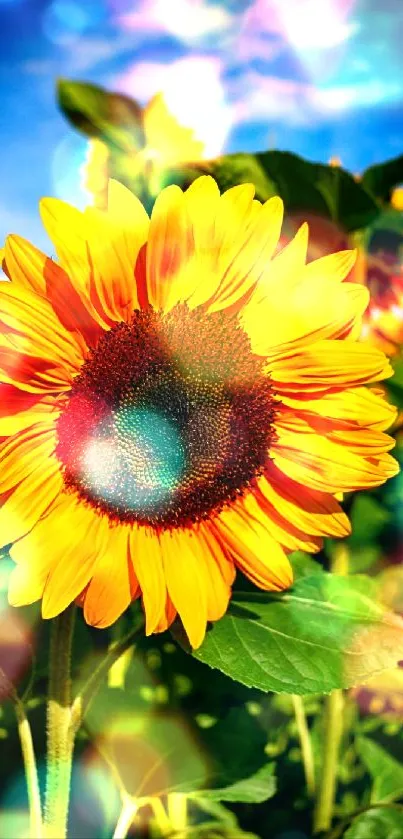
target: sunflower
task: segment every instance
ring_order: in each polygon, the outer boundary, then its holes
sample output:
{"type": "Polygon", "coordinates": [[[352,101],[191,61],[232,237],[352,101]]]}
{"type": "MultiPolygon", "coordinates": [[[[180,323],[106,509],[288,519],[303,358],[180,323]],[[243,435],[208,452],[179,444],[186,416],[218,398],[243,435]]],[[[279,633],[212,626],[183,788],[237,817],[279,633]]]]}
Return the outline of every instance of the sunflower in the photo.
{"type": "Polygon", "coordinates": [[[133,150],[120,149],[116,146],[109,147],[100,139],[90,139],[86,162],[81,171],[83,187],[91,194],[95,206],[104,210],[107,205],[108,182],[110,177],[116,178],[127,186],[132,187],[132,191],[136,194],[155,197],[160,190],[161,181],[165,170],[180,164],[192,163],[201,160],[204,155],[204,144],[195,138],[193,130],[180,124],[169,110],[162,94],[156,94],[149,102],[143,110],[139,110],[143,135],[143,145],[137,149],[135,145],[135,138],[133,134],[133,150]]]}
{"type": "Polygon", "coordinates": [[[50,619],[78,600],[88,623],[101,628],[112,624],[136,597],[142,596],[147,634],[165,630],[179,615],[193,647],[201,645],[207,624],[226,612],[237,567],[261,589],[279,591],[292,585],[292,569],[287,555],[294,550],[318,551],[325,535],[348,535],[350,525],[335,496],[342,492],[379,485],[399,470],[388,452],[394,443],[384,432],[396,414],[376,390],[364,386],[391,374],[385,354],[357,340],[369,293],[364,287],[342,281],[355,260],[352,251],[340,252],[306,264],[308,226],[303,224],[292,241],[274,257],[282,220],[282,202],[277,196],[260,205],[251,185],[240,185],[221,195],[212,177],[197,178],[186,192],[173,185],[159,193],[150,220],[139,200],[117,182],[110,181],[107,212],[88,207],[83,213],[56,199],[42,201],[42,219],[58,253],[56,263],[19,236],[7,238],[2,264],[11,281],[1,285],[1,409],[0,534],[16,565],[10,577],[9,601],[16,606],[42,599],[42,615],[50,619]]]}

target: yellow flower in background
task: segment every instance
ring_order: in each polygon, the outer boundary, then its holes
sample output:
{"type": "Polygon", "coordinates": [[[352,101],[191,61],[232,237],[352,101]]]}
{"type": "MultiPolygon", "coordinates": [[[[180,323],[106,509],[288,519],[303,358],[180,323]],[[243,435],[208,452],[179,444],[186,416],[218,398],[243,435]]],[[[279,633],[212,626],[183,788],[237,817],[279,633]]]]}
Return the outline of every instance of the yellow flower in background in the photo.
{"type": "Polygon", "coordinates": [[[263,204],[255,200],[252,185],[237,186],[221,195],[212,177],[198,178],[186,192],[173,185],[159,193],[150,220],[139,200],[117,182],[110,182],[106,213],[91,207],[82,212],[54,198],[42,201],[42,218],[59,257],[56,263],[17,235],[7,238],[2,265],[11,280],[0,289],[1,359],[1,408],[0,533],[16,564],[10,580],[9,599],[16,606],[42,599],[42,616],[51,619],[77,598],[89,623],[102,628],[114,622],[134,598],[142,596],[148,634],[166,629],[178,613],[194,648],[202,642],[207,622],[219,619],[227,608],[236,568],[240,568],[260,589],[281,590],[293,583],[288,554],[295,550],[318,551],[323,537],[348,535],[350,523],[335,498],[338,493],[379,485],[399,470],[388,451],[394,443],[384,432],[396,415],[377,390],[365,387],[391,374],[384,353],[357,341],[368,300],[367,288],[343,280],[354,263],[354,252],[343,251],[306,264],[308,229],[304,223],[288,246],[275,256],[282,220],[282,201],[275,197],[263,204]]]}
{"type": "Polygon", "coordinates": [[[92,195],[95,206],[105,210],[107,197],[108,181],[111,176],[119,175],[119,179],[127,184],[144,180],[149,193],[154,196],[161,190],[161,178],[165,170],[176,165],[196,162],[203,158],[204,144],[195,138],[193,130],[179,124],[169,110],[162,94],[156,94],[142,111],[142,118],[145,141],[144,146],[135,152],[113,151],[99,139],[90,140],[87,160],[82,170],[83,186],[92,195]]]}

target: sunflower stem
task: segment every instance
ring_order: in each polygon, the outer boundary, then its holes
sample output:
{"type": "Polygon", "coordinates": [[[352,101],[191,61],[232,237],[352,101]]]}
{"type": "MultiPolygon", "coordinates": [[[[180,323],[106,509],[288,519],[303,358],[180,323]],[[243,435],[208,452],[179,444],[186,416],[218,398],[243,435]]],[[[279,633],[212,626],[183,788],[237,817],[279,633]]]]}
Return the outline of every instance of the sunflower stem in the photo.
{"type": "Polygon", "coordinates": [[[169,793],[167,799],[168,816],[171,826],[174,831],[181,831],[187,828],[187,796],[182,793],[169,793]]]}
{"type": "Polygon", "coordinates": [[[18,731],[23,759],[26,782],[27,786],[30,820],[30,834],[33,839],[42,839],[42,823],[41,800],[36,761],[31,728],[25,710],[24,705],[11,682],[0,667],[0,688],[4,686],[7,694],[13,702],[17,721],[18,731]]]}
{"type": "Polygon", "coordinates": [[[315,775],[312,745],[304,707],[303,698],[297,695],[292,695],[293,706],[300,744],[306,784],[309,796],[313,797],[315,790],[315,775]]]}
{"type": "Polygon", "coordinates": [[[75,614],[75,606],[72,605],[52,621],[49,664],[49,684],[47,714],[47,747],[44,834],[46,839],[66,839],[67,827],[74,739],[74,733],[71,723],[71,678],[70,674],[71,654],[75,614]]]}
{"type": "Polygon", "coordinates": [[[332,822],[336,789],[338,757],[343,728],[342,714],[343,714],[344,699],[342,690],[337,689],[325,698],[325,734],[323,744],[323,756],[322,773],[314,815],[314,834],[329,830],[332,822]]]}
{"type": "Polygon", "coordinates": [[[131,797],[125,797],[115,830],[113,834],[113,839],[126,839],[127,834],[133,822],[138,810],[138,805],[131,797]]]}
{"type": "MultiPolygon", "coordinates": [[[[325,698],[324,713],[324,733],[322,771],[314,813],[314,834],[329,830],[332,823],[337,784],[337,769],[340,746],[343,733],[343,721],[344,695],[342,689],[335,689],[325,698]]],[[[331,571],[337,575],[346,576],[349,571],[349,553],[347,543],[341,542],[335,548],[331,563],[331,571]]]]}

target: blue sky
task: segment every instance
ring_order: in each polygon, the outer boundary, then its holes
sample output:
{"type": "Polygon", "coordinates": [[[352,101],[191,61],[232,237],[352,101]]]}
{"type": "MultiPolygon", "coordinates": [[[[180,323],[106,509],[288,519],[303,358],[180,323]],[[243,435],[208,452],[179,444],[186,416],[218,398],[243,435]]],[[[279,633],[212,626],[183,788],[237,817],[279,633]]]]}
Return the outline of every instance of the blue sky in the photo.
{"type": "Polygon", "coordinates": [[[19,232],[44,247],[45,241],[36,212],[40,195],[53,194],[82,204],[79,170],[85,155],[85,141],[69,128],[55,106],[55,79],[59,76],[94,82],[131,94],[145,103],[152,94],[162,89],[173,112],[196,130],[211,155],[224,151],[257,150],[272,147],[290,150],[322,162],[337,154],[347,168],[357,172],[372,164],[403,152],[403,54],[400,34],[403,30],[403,3],[399,0],[175,0],[29,0],[0,0],[0,27],[2,46],[0,56],[1,112],[0,125],[0,239],[10,232],[19,232]]]}

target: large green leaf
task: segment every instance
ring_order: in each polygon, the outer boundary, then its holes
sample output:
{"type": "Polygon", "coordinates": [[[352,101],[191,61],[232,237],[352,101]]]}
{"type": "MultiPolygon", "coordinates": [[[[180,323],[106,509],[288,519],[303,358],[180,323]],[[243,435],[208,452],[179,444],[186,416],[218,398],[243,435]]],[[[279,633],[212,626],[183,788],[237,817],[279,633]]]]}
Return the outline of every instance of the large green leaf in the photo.
{"type": "Polygon", "coordinates": [[[69,80],[59,79],[57,87],[58,104],[63,113],[72,125],[88,136],[98,138],[122,152],[130,153],[139,149],[144,145],[144,137],[142,123],[142,110],[135,100],[122,94],[112,93],[96,85],[69,80]]]}
{"type": "Polygon", "coordinates": [[[276,791],[275,768],[275,764],[272,762],[263,766],[255,773],[249,777],[233,783],[225,787],[204,791],[203,796],[211,800],[218,801],[232,802],[259,803],[266,800],[274,795],[276,791]]]}
{"type": "Polygon", "coordinates": [[[393,757],[378,744],[369,738],[361,736],[356,739],[357,750],[365,766],[373,780],[373,784],[371,797],[371,801],[375,803],[389,801],[403,796],[403,766],[393,757]]]}
{"type": "Polygon", "coordinates": [[[330,218],[347,231],[359,229],[368,225],[378,216],[379,208],[375,200],[366,190],[361,183],[356,181],[352,175],[340,167],[328,166],[311,162],[289,152],[269,151],[255,155],[267,176],[276,186],[279,194],[283,198],[287,212],[312,212],[330,218]]]}
{"type": "Polygon", "coordinates": [[[344,835],[345,839],[402,839],[403,835],[403,813],[390,808],[371,809],[357,817],[344,835]]]}
{"type": "Polygon", "coordinates": [[[325,693],[335,688],[346,688],[363,682],[372,675],[396,664],[403,655],[403,621],[376,602],[365,596],[365,579],[340,577],[325,573],[297,580],[292,589],[282,593],[235,593],[227,614],[210,629],[201,648],[192,653],[201,661],[246,685],[268,691],[302,694],[325,693]]]}
{"type": "Polygon", "coordinates": [[[362,182],[366,189],[377,198],[387,202],[390,200],[392,189],[403,182],[403,155],[400,156],[382,163],[370,167],[363,173],[362,182]]]}

